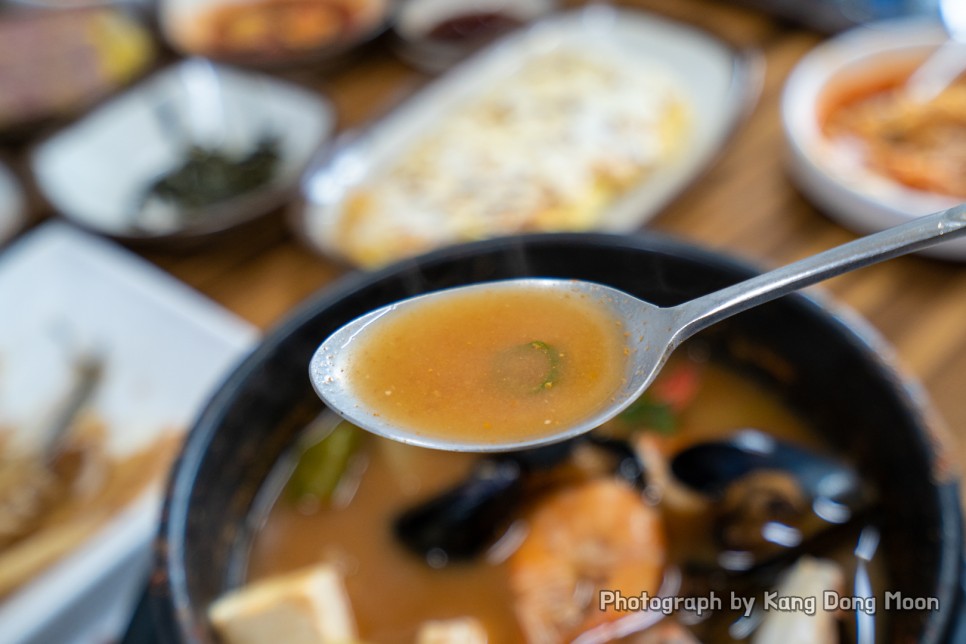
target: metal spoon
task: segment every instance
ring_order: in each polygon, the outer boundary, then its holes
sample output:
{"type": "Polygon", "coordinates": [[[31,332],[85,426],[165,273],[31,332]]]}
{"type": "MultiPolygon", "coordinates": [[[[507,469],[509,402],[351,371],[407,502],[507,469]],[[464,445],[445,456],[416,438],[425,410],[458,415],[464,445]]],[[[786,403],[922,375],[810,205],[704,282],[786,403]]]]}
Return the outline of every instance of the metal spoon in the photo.
{"type": "Polygon", "coordinates": [[[804,287],[852,270],[905,254],[966,234],[966,203],[947,210],[921,217],[895,227],[864,237],[676,306],[659,307],[613,288],[593,283],[562,279],[527,278],[486,283],[440,291],[398,302],[371,312],[345,325],[325,340],[312,357],[309,375],[315,390],[327,405],[352,422],[369,431],[397,441],[451,451],[491,452],[523,449],[568,439],[591,430],[617,414],[639,397],[654,379],[674,349],[694,334],[733,315],[804,287]],[[510,290],[522,288],[554,289],[589,295],[609,308],[613,316],[623,323],[632,344],[623,386],[603,409],[582,421],[548,435],[511,442],[464,441],[426,436],[373,415],[355,395],[347,366],[353,341],[367,332],[368,326],[384,316],[471,289],[510,290]]]}
{"type": "Polygon", "coordinates": [[[937,96],[966,70],[966,3],[962,0],[940,0],[939,5],[940,16],[950,38],[935,51],[910,77],[906,83],[906,89],[909,96],[918,103],[926,103],[937,96]]]}

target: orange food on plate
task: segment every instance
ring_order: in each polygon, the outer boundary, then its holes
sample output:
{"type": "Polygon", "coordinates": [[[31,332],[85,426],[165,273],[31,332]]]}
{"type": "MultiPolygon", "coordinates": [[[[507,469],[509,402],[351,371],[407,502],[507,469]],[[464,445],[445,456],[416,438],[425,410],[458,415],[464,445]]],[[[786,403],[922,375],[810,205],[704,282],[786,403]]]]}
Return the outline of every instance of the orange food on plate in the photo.
{"type": "Polygon", "coordinates": [[[855,144],[864,163],[872,170],[912,188],[966,199],[966,78],[962,77],[933,99],[923,102],[914,99],[903,89],[904,75],[887,84],[868,87],[865,92],[854,94],[830,108],[824,122],[824,133],[832,139],[855,144]]]}
{"type": "Polygon", "coordinates": [[[386,9],[382,0],[257,0],[239,3],[219,4],[198,16],[188,48],[197,53],[219,55],[281,55],[306,51],[337,44],[356,37],[377,24],[386,9]]]}

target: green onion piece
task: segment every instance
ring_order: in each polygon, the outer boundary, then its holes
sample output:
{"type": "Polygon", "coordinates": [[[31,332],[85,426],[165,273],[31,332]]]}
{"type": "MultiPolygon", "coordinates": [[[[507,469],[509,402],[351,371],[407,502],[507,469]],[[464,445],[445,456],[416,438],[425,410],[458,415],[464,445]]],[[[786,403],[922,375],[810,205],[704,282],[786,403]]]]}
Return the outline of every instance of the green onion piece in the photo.
{"type": "Polygon", "coordinates": [[[627,408],[617,417],[624,422],[635,425],[642,429],[652,429],[664,434],[673,433],[676,427],[676,418],[671,405],[654,399],[646,392],[627,408]]]}
{"type": "Polygon", "coordinates": [[[557,382],[559,375],[559,353],[545,342],[539,341],[531,341],[528,346],[541,352],[546,356],[548,363],[548,369],[542,382],[538,385],[534,391],[535,393],[550,388],[557,382]]]}
{"type": "Polygon", "coordinates": [[[331,499],[348,468],[351,458],[361,444],[362,430],[343,420],[323,439],[302,452],[288,485],[289,492],[296,501],[308,496],[313,497],[324,503],[328,503],[331,499]]]}
{"type": "Polygon", "coordinates": [[[494,367],[494,377],[511,391],[537,393],[552,388],[559,378],[560,353],[550,345],[541,341],[532,341],[521,345],[514,346],[500,353],[497,358],[494,367]]]}

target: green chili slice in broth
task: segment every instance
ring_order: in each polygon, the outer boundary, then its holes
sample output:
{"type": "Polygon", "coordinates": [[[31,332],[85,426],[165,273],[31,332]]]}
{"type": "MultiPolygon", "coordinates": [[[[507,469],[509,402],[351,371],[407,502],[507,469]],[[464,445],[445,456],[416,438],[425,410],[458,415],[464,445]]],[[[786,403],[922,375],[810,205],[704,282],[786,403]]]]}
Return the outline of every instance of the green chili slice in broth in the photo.
{"type": "Polygon", "coordinates": [[[537,393],[551,389],[560,379],[560,353],[546,342],[536,340],[508,349],[499,355],[496,362],[495,373],[498,380],[506,386],[515,391],[522,392],[537,393]]]}
{"type": "Polygon", "coordinates": [[[361,442],[362,430],[347,421],[343,421],[336,425],[323,439],[307,448],[300,456],[289,483],[289,492],[296,501],[308,497],[316,499],[322,503],[329,503],[348,469],[349,465],[361,442]]]}
{"type": "Polygon", "coordinates": [[[677,422],[676,415],[671,405],[652,397],[646,392],[617,416],[619,419],[642,430],[654,430],[664,434],[670,434],[675,431],[677,422]]]}

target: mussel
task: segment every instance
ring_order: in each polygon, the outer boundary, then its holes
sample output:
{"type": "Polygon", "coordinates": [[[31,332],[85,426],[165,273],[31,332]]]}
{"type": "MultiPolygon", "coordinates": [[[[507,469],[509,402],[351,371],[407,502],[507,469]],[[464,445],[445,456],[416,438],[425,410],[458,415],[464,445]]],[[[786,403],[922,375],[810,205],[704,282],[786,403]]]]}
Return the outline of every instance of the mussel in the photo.
{"type": "Polygon", "coordinates": [[[512,459],[499,459],[484,459],[477,464],[466,481],[434,498],[402,513],[394,522],[394,532],[398,539],[412,551],[440,565],[449,561],[470,558],[482,550],[493,539],[493,534],[503,523],[507,515],[518,503],[522,490],[522,467],[512,459]]]}
{"type": "Polygon", "coordinates": [[[524,478],[532,471],[551,467],[567,458],[572,450],[573,444],[569,441],[536,449],[505,453],[483,458],[477,462],[466,480],[439,495],[403,512],[395,519],[393,527],[396,537],[413,552],[439,564],[454,560],[469,559],[481,552],[494,538],[521,498],[524,478]]]}
{"type": "Polygon", "coordinates": [[[393,522],[394,534],[408,549],[435,565],[473,558],[494,543],[525,495],[526,484],[538,474],[552,469],[568,460],[583,446],[592,446],[608,455],[611,469],[623,478],[643,486],[643,469],[632,447],[623,441],[610,438],[587,436],[535,449],[493,455],[479,459],[466,480],[440,494],[401,513],[393,522]]]}
{"type": "Polygon", "coordinates": [[[670,464],[674,476],[689,487],[715,500],[714,535],[718,543],[730,557],[723,557],[721,563],[735,569],[750,566],[786,549],[796,548],[806,540],[831,526],[846,524],[869,505],[869,495],[856,469],[843,461],[801,447],[756,430],[744,429],[722,440],[695,445],[677,454],[670,464]]]}

